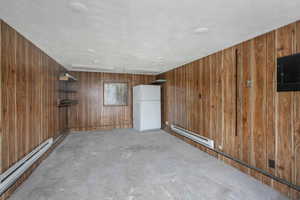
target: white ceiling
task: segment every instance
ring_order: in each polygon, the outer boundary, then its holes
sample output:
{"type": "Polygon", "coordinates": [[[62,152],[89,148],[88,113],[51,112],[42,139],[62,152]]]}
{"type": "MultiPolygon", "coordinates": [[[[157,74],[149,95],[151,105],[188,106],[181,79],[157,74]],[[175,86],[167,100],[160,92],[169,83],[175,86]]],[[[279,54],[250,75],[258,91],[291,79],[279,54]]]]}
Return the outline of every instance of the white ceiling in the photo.
{"type": "Polygon", "coordinates": [[[294,0],[172,0],[32,0],[0,0],[0,17],[56,60],[70,70],[105,71],[132,73],[158,73],[166,71],[253,37],[300,19],[300,0],[294,0]]]}

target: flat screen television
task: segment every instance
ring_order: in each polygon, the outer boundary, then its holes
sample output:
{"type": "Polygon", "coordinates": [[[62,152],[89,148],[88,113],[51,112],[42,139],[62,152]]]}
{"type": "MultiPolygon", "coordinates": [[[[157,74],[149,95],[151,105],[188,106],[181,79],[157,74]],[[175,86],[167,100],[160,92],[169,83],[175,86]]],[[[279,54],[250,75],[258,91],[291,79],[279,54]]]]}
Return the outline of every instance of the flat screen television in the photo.
{"type": "Polygon", "coordinates": [[[300,54],[294,54],[294,55],[283,57],[277,59],[277,91],[300,91],[300,54]]]}

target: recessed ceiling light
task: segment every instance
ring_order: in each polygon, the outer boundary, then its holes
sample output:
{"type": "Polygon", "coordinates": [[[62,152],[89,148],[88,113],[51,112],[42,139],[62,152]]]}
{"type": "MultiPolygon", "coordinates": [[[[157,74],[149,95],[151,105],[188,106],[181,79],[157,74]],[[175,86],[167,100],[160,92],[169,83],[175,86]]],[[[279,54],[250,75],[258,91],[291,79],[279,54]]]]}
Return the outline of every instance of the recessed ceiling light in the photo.
{"type": "Polygon", "coordinates": [[[193,31],[196,33],[205,33],[209,31],[210,30],[206,27],[201,27],[197,28],[193,31]]]}
{"type": "Polygon", "coordinates": [[[98,59],[95,59],[93,62],[96,64],[100,62],[98,59]]]}
{"type": "Polygon", "coordinates": [[[84,12],[88,10],[87,6],[82,3],[78,2],[72,2],[71,4],[70,2],[70,7],[73,11],[78,12],[84,12]]]}

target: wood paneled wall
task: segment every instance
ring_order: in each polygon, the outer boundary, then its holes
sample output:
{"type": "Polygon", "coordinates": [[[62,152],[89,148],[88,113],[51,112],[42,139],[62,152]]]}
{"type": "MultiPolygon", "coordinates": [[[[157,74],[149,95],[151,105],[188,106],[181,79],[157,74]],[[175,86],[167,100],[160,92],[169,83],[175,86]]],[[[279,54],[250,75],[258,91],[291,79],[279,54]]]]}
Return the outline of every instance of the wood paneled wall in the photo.
{"type": "Polygon", "coordinates": [[[69,113],[69,126],[71,130],[96,130],[116,128],[132,128],[132,87],[136,85],[143,84],[147,84],[154,80],[156,76],[144,75],[123,74],[107,73],[85,72],[72,72],[72,76],[73,75],[79,80],[73,83],[73,88],[79,91],[77,93],[71,94],[71,98],[77,99],[79,100],[79,104],[71,107],[69,113]],[[128,106],[103,106],[103,82],[127,82],[129,87],[128,102],[128,106]]]}
{"type": "Polygon", "coordinates": [[[0,47],[1,54],[0,59],[1,66],[0,75],[1,79],[0,84],[0,107],[1,111],[0,116],[1,159],[0,171],[3,172],[23,157],[48,138],[55,138],[61,134],[67,127],[66,123],[59,123],[59,119],[67,114],[67,110],[60,110],[57,106],[57,102],[59,95],[58,89],[60,84],[58,80],[60,72],[66,70],[25,38],[4,22],[0,21],[1,42],[0,47]]]}
{"type": "MultiPolygon", "coordinates": [[[[224,152],[253,166],[262,169],[299,186],[300,182],[300,92],[276,92],[276,66],[277,58],[295,53],[300,53],[300,22],[297,22],[226,49],[191,63],[162,74],[158,77],[168,79],[163,87],[164,95],[163,120],[169,124],[175,124],[214,140],[217,149],[224,152]],[[268,167],[268,159],[275,160],[276,165],[275,169],[268,167]],[[246,83],[252,80],[252,86],[246,83]]],[[[295,199],[300,198],[299,193],[256,172],[248,169],[213,153],[221,159],[249,174],[295,199]]],[[[198,146],[205,151],[210,151],[202,147],[198,146]]],[[[168,125],[165,130],[170,130],[168,125]]]]}

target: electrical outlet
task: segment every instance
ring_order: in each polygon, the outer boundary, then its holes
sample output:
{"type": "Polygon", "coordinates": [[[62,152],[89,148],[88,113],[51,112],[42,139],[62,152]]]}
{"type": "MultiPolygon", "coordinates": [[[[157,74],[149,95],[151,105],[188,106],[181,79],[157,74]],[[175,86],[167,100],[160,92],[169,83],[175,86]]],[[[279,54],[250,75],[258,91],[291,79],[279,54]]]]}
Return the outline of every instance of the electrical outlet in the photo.
{"type": "Polygon", "coordinates": [[[273,160],[269,159],[268,164],[269,164],[269,168],[275,168],[275,160],[273,160]]]}

